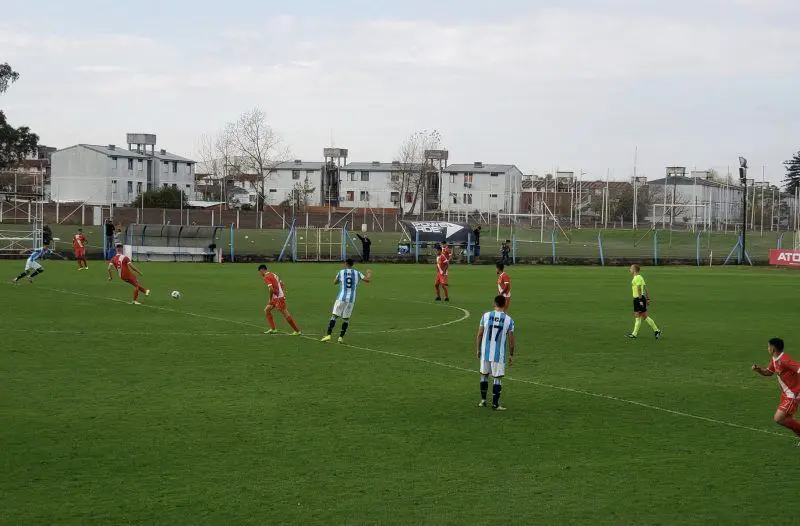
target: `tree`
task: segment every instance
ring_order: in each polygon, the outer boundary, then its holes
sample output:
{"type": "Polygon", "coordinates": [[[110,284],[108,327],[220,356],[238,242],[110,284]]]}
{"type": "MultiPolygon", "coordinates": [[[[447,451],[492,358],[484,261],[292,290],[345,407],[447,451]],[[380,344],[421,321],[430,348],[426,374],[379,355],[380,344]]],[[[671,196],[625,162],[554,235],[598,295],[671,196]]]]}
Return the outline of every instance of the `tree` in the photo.
{"type": "Polygon", "coordinates": [[[396,162],[397,170],[394,171],[390,180],[390,188],[399,193],[398,207],[401,215],[404,215],[404,204],[406,200],[406,195],[410,194],[412,198],[409,213],[413,214],[422,196],[424,186],[430,173],[436,169],[426,163],[425,151],[442,149],[441,136],[437,130],[431,131],[422,131],[411,134],[402,144],[398,153],[398,158],[396,162]]]}
{"type": "Polygon", "coordinates": [[[784,180],[784,187],[787,193],[794,195],[800,187],[800,150],[791,159],[784,162],[786,169],[786,176],[784,180]]]}
{"type": "Polygon", "coordinates": [[[213,182],[219,185],[218,190],[212,190],[211,195],[218,195],[220,200],[230,204],[232,198],[228,192],[228,184],[241,175],[241,158],[237,156],[237,152],[229,126],[214,136],[205,135],[201,136],[198,154],[206,172],[210,175],[213,182]]]}
{"type": "Polygon", "coordinates": [[[260,108],[255,108],[242,114],[238,120],[228,124],[224,132],[229,137],[234,152],[239,161],[242,172],[255,175],[249,182],[257,194],[256,208],[262,211],[266,198],[266,183],[279,164],[289,159],[289,153],[282,145],[282,139],[268,124],[266,115],[260,108]]]}
{"type": "MultiPolygon", "coordinates": [[[[633,185],[625,185],[624,189],[617,197],[610,214],[612,218],[620,218],[624,221],[629,222],[633,222],[634,198],[633,185]]],[[[651,205],[650,201],[649,186],[639,185],[637,188],[636,208],[638,209],[637,218],[638,222],[643,222],[648,215],[648,211],[651,205]]]]}
{"type": "Polygon", "coordinates": [[[177,209],[186,206],[188,201],[186,194],[181,189],[170,187],[164,187],[164,188],[147,191],[137,197],[131,205],[135,207],[177,209]]]}
{"type": "MultiPolygon", "coordinates": [[[[30,128],[24,126],[16,128],[9,124],[4,112],[0,109],[0,170],[14,167],[22,162],[28,155],[37,152],[39,137],[30,131],[30,128]]],[[[10,85],[19,79],[19,74],[7,63],[2,63],[0,67],[0,94],[5,93],[10,85]]]]}
{"type": "Polygon", "coordinates": [[[311,184],[307,177],[302,181],[297,181],[294,185],[287,199],[281,203],[281,206],[288,207],[301,211],[308,207],[311,203],[311,199],[316,189],[311,184]]]}

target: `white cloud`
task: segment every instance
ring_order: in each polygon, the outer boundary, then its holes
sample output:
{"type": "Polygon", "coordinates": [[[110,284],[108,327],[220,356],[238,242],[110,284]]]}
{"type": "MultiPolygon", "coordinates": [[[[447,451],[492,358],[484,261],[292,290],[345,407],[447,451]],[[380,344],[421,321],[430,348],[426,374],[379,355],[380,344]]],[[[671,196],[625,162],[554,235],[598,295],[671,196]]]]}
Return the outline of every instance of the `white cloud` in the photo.
{"type": "Polygon", "coordinates": [[[117,65],[86,65],[82,66],[74,67],[73,71],[77,72],[86,73],[115,73],[127,71],[127,68],[117,65]]]}

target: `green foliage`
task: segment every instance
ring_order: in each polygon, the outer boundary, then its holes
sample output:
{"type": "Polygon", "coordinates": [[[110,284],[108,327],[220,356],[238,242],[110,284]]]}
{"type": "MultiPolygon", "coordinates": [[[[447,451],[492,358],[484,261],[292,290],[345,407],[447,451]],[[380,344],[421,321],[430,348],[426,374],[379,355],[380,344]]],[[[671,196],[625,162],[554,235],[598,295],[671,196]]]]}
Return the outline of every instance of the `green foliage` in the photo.
{"type": "MultiPolygon", "coordinates": [[[[16,128],[8,123],[5,113],[0,109],[0,169],[12,167],[23,161],[28,155],[36,152],[39,140],[39,136],[31,132],[29,127],[24,126],[16,128]]],[[[5,92],[19,77],[18,73],[12,69],[8,63],[2,63],[0,67],[0,94],[5,92]]]]}
{"type": "Polygon", "coordinates": [[[797,152],[792,159],[785,161],[786,172],[786,176],[784,180],[784,187],[787,192],[794,195],[797,190],[800,186],[800,151],[797,152]]]}
{"type": "Polygon", "coordinates": [[[186,195],[181,189],[170,187],[147,191],[136,198],[132,204],[134,207],[155,208],[177,209],[186,206],[188,200],[186,195]]]}
{"type": "MultiPolygon", "coordinates": [[[[627,185],[618,198],[612,209],[611,217],[616,220],[620,218],[624,221],[629,222],[633,220],[634,200],[633,185],[627,185]]],[[[639,186],[637,189],[637,198],[636,203],[638,211],[637,217],[639,221],[643,221],[648,214],[648,210],[650,207],[650,198],[647,186],[639,186]]]]}

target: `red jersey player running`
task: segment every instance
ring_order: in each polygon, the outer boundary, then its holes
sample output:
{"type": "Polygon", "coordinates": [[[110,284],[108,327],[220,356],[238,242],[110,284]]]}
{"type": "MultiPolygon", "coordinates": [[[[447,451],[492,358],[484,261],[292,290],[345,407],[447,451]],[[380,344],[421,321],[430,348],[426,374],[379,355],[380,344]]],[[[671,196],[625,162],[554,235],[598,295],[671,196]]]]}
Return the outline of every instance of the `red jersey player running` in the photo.
{"type": "Polygon", "coordinates": [[[278,310],[284,317],[294,331],[291,335],[298,336],[302,333],[287,310],[286,304],[285,285],[275,273],[268,271],[267,265],[261,264],[258,269],[264,280],[269,290],[269,302],[265,308],[264,312],[270,328],[264,333],[269,334],[278,334],[272,312],[272,310],[278,310]]]}
{"type": "Polygon", "coordinates": [[[771,359],[766,369],[756,364],[752,365],[752,370],[763,376],[769,376],[778,375],[777,381],[781,392],[780,402],[773,420],[780,425],[789,429],[800,438],[800,423],[793,418],[800,401],[800,365],[784,352],[784,341],[779,338],[771,338],[768,343],[768,349],[771,359]]]}
{"type": "Polygon", "coordinates": [[[113,280],[112,269],[116,269],[121,280],[133,286],[134,287],[133,298],[133,304],[140,305],[138,301],[139,293],[144,292],[146,296],[150,296],[150,290],[143,287],[139,282],[135,274],[142,275],[141,271],[132,263],[129,257],[123,254],[123,244],[116,244],[116,254],[109,263],[108,268],[109,281],[113,280]]]}
{"type": "Polygon", "coordinates": [[[88,269],[88,265],[86,259],[86,248],[87,240],[83,233],[82,229],[78,229],[77,233],[73,237],[73,244],[74,254],[78,264],[78,271],[88,269]]]}
{"type": "Polygon", "coordinates": [[[449,261],[447,257],[443,252],[442,247],[437,245],[436,250],[437,256],[436,260],[437,270],[437,274],[435,282],[436,297],[436,301],[441,301],[441,292],[440,288],[443,289],[445,297],[444,301],[449,302],[448,281],[448,273],[449,261]]]}
{"type": "Polygon", "coordinates": [[[506,313],[508,312],[511,300],[511,281],[508,273],[504,271],[504,264],[498,262],[496,265],[496,271],[498,278],[497,284],[498,290],[498,294],[505,298],[505,304],[501,311],[506,313]]]}
{"type": "Polygon", "coordinates": [[[442,242],[442,253],[446,258],[448,262],[449,263],[452,259],[452,255],[453,251],[452,250],[449,246],[447,241],[446,240],[442,242]]]}

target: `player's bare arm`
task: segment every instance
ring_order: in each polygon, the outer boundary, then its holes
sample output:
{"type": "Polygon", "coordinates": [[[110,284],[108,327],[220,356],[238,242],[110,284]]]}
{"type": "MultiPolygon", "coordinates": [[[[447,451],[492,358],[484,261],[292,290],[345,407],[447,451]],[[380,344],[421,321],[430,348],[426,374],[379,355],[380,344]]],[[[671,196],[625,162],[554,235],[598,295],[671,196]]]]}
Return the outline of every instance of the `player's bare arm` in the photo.
{"type": "Polygon", "coordinates": [[[513,363],[513,359],[515,352],[515,338],[513,332],[509,332],[508,337],[509,351],[508,364],[510,367],[513,363]]]}
{"type": "Polygon", "coordinates": [[[143,275],[141,271],[132,263],[129,263],[128,266],[132,271],[141,276],[143,275]]]}
{"type": "Polygon", "coordinates": [[[113,276],[112,271],[114,268],[114,267],[113,263],[109,263],[108,266],[107,271],[108,269],[108,280],[111,281],[113,280],[113,276]]]}
{"type": "Polygon", "coordinates": [[[753,364],[751,368],[754,372],[756,372],[761,375],[767,377],[771,376],[775,373],[767,368],[764,368],[756,364],[753,364]]]}
{"type": "Polygon", "coordinates": [[[476,337],[476,356],[479,360],[480,359],[481,353],[481,343],[484,333],[484,327],[479,327],[476,337]]]}
{"type": "Polygon", "coordinates": [[[371,282],[372,277],[372,273],[371,269],[367,269],[369,270],[366,270],[364,279],[361,281],[367,282],[367,283],[371,282]]]}

